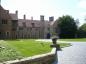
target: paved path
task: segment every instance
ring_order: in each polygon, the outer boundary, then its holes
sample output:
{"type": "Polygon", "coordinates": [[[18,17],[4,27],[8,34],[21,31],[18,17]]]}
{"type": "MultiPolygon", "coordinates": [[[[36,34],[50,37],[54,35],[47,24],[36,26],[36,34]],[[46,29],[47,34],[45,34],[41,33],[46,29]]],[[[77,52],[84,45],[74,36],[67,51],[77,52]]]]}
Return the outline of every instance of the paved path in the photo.
{"type": "MultiPolygon", "coordinates": [[[[52,39],[38,39],[34,41],[38,41],[43,42],[45,43],[48,42],[52,42],[52,39]]],[[[57,43],[70,43],[67,41],[63,41],[57,40],[57,43]]]]}
{"type": "Polygon", "coordinates": [[[83,43],[77,43],[75,42],[71,44],[74,46],[67,47],[62,49],[62,51],[59,51],[58,54],[58,63],[54,63],[57,64],[86,64],[86,43],[81,42],[83,43]]]}

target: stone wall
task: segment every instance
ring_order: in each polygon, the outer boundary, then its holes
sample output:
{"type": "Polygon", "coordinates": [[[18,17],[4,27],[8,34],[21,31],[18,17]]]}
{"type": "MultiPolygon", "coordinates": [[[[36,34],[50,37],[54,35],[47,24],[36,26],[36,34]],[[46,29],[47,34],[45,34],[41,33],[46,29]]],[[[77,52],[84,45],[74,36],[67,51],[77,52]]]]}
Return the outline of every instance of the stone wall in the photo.
{"type": "Polygon", "coordinates": [[[31,56],[33,57],[28,57],[23,59],[10,61],[7,61],[1,64],[52,64],[53,60],[54,62],[55,56],[55,50],[57,49],[53,48],[51,52],[49,53],[39,55],[31,56]]]}

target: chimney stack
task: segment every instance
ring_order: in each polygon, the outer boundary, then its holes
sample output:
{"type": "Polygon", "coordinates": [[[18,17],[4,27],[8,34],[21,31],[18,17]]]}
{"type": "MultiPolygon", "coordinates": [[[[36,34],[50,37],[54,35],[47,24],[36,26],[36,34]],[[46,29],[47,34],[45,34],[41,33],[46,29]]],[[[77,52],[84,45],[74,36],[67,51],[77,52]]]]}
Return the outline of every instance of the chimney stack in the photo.
{"type": "Polygon", "coordinates": [[[31,20],[33,20],[33,17],[31,17],[31,20]]]}
{"type": "Polygon", "coordinates": [[[18,19],[18,10],[16,10],[15,13],[17,16],[18,19]]]}
{"type": "Polygon", "coordinates": [[[15,14],[18,15],[18,10],[17,11],[16,9],[15,14]]]}
{"type": "Polygon", "coordinates": [[[40,21],[44,21],[44,15],[40,15],[40,21]]]}
{"type": "Polygon", "coordinates": [[[24,21],[26,19],[26,15],[24,13],[23,19],[24,17],[24,21]]]}
{"type": "Polygon", "coordinates": [[[49,16],[49,21],[54,21],[54,17],[52,15],[50,18],[49,16]]]}
{"type": "Polygon", "coordinates": [[[7,14],[9,14],[9,10],[5,10],[7,14]]]}

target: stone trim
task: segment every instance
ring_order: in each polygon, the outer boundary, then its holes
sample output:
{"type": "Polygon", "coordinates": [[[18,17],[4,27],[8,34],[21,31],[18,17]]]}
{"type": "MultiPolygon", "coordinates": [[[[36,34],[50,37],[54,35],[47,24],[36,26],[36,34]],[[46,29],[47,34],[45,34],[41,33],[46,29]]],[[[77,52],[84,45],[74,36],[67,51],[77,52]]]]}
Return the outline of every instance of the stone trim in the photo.
{"type": "Polygon", "coordinates": [[[51,64],[55,58],[55,54],[56,48],[53,48],[51,52],[45,54],[37,55],[31,57],[23,58],[25,59],[20,59],[9,61],[8,61],[1,63],[0,64],[51,64]]]}

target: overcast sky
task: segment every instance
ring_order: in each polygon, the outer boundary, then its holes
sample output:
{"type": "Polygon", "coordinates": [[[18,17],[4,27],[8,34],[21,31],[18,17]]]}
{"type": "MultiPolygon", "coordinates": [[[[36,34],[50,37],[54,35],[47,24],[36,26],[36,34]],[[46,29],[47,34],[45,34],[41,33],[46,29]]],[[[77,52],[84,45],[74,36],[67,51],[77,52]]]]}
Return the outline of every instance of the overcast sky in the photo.
{"type": "Polygon", "coordinates": [[[70,15],[76,19],[80,19],[81,24],[85,22],[84,19],[86,16],[86,0],[2,0],[1,3],[4,8],[10,10],[11,13],[15,13],[16,10],[20,11],[19,12],[19,18],[23,18],[23,16],[25,13],[28,19],[30,19],[32,15],[33,17],[33,19],[40,19],[40,15],[44,15],[46,20],[48,20],[49,15],[50,16],[54,16],[55,18],[56,19],[61,16],[66,15],[70,15]]]}

